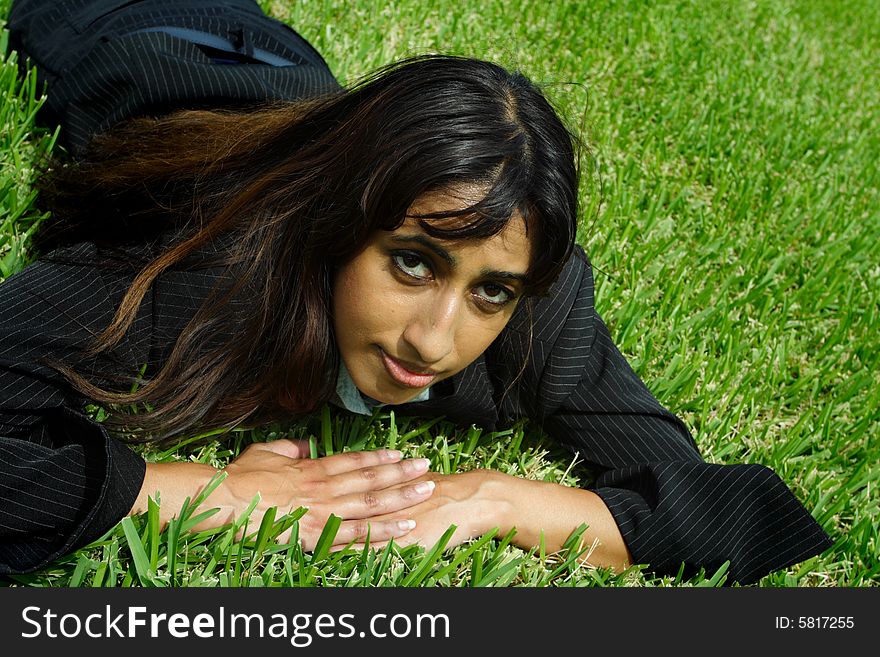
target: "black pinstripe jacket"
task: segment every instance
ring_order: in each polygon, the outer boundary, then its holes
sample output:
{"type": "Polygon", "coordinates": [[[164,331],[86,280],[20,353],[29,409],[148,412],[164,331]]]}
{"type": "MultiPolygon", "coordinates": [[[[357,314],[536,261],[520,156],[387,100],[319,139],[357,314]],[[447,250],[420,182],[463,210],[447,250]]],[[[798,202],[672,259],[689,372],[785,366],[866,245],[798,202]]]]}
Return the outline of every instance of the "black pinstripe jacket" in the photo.
{"type": "MultiPolygon", "coordinates": [[[[392,407],[400,414],[443,415],[456,422],[493,428],[526,416],[583,458],[598,473],[592,488],[608,505],[636,562],[649,564],[658,573],[676,573],[683,563],[688,574],[704,566],[710,572],[729,559],[731,580],[745,584],[825,550],[832,542],[778,476],[768,468],[753,464],[721,465],[704,463],[685,425],[660,405],[621,356],[594,307],[592,270],[585,256],[578,250],[546,297],[535,299],[530,317],[524,304],[492,346],[464,371],[437,386],[438,395],[428,401],[392,407]],[[516,376],[525,358],[527,365],[521,377],[516,376]]],[[[36,263],[0,285],[0,574],[33,570],[100,536],[128,512],[139,490],[146,466],[140,457],[83,414],[84,403],[44,360],[78,360],[97,332],[106,326],[134,275],[133,259],[98,268],[98,254],[93,244],[79,244],[36,263]]],[[[165,15],[137,25],[185,25],[229,36],[243,25],[257,25],[243,40],[298,64],[294,66],[247,65],[221,67],[236,80],[211,72],[209,94],[193,93],[191,83],[156,64],[170,82],[160,94],[155,83],[132,84],[136,94],[110,94],[107,77],[140,79],[149,65],[139,48],[184,58],[210,69],[217,53],[163,32],[137,32],[137,47],[118,38],[98,40],[86,50],[116,56],[103,74],[86,74],[74,85],[69,74],[60,74],[54,88],[65,92],[51,112],[71,129],[67,144],[75,151],[94,132],[131,113],[152,107],[157,93],[170,103],[179,84],[186,100],[217,103],[217,98],[255,100],[272,93],[291,98],[335,83],[317,53],[287,35],[287,51],[259,29],[261,17],[227,22],[198,13],[179,20],[165,15]],[[93,100],[108,93],[103,112],[95,112],[93,100]],[[142,68],[118,64],[138,60],[142,68]],[[236,95],[236,84],[247,90],[236,95]]],[[[223,273],[209,268],[163,274],[144,299],[134,324],[115,354],[87,362],[91,372],[133,374],[146,362],[151,368],[160,365],[177,335],[223,273]]],[[[38,2],[16,2],[12,14],[13,45],[26,52],[46,53],[32,36],[47,14],[66,7],[63,17],[71,27],[87,12],[88,20],[64,38],[75,39],[95,28],[95,7],[165,5],[169,2],[38,2]]],[[[249,1],[205,2],[171,3],[179,17],[183,7],[225,4],[250,8],[249,1]]],[[[42,54],[48,72],[64,59],[42,54]]],[[[88,63],[85,71],[94,73],[97,60],[77,59],[88,63]]]]}

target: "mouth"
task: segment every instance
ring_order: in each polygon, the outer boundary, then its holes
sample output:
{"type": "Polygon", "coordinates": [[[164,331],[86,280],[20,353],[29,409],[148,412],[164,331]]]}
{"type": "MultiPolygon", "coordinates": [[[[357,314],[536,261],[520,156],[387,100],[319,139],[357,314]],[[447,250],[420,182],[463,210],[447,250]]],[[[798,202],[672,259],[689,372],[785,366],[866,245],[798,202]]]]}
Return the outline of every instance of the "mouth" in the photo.
{"type": "Polygon", "coordinates": [[[400,385],[410,388],[424,388],[430,385],[437,377],[437,372],[427,368],[417,368],[411,364],[406,364],[392,357],[380,348],[381,357],[385,368],[391,378],[400,385]]]}

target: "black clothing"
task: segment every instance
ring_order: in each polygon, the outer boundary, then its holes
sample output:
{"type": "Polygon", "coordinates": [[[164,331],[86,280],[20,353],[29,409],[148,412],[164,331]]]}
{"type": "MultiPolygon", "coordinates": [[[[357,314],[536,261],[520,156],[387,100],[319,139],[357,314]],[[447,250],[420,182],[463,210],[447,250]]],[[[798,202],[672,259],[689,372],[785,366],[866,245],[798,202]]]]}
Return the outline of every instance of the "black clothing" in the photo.
{"type": "Polygon", "coordinates": [[[288,25],[265,16],[253,0],[16,0],[9,15],[10,48],[19,51],[19,64],[24,68],[26,58],[37,68],[39,86],[46,82],[51,90],[38,118],[46,124],[63,126],[59,142],[79,155],[91,136],[121,120],[139,114],[161,114],[172,109],[246,106],[255,102],[298,98],[341,88],[318,52],[288,25]]]}
{"type": "MultiPolygon", "coordinates": [[[[523,304],[497,340],[474,363],[439,387],[442,394],[427,401],[390,407],[400,414],[441,415],[464,425],[473,423],[492,428],[526,416],[579,455],[599,473],[593,489],[609,507],[636,563],[649,563],[655,572],[675,574],[683,561],[689,574],[702,566],[711,571],[730,559],[730,578],[743,584],[819,553],[831,545],[830,539],[775,473],[760,465],[718,465],[705,463],[684,424],[659,404],[621,356],[594,307],[592,270],[579,248],[547,296],[534,301],[532,330],[523,304]],[[524,357],[528,363],[521,377],[516,378],[524,357]]],[[[136,272],[95,266],[96,247],[86,242],[34,264],[0,285],[0,573],[31,571],[100,536],[128,512],[139,490],[145,467],[141,459],[82,413],[84,402],[44,360],[76,362],[95,334],[106,326],[136,272]]],[[[163,273],[143,300],[136,321],[115,352],[90,364],[91,373],[136,374],[143,365],[158,367],[171,344],[224,273],[217,268],[163,273]]],[[[33,52],[40,51],[40,32],[22,32],[19,7],[86,7],[84,2],[16,2],[12,15],[13,36],[33,52]]],[[[172,5],[178,9],[208,4],[189,0],[182,2],[90,3],[96,5],[172,5]]],[[[217,71],[235,71],[266,64],[214,65],[217,71]]],[[[155,43],[135,55],[148,68],[155,43]]],[[[164,32],[147,32],[151,39],[161,34],[163,53],[173,37],[164,32]]],[[[84,123],[78,134],[82,137],[97,131],[84,123]]],[[[152,19],[166,25],[174,19],[166,14],[152,19]]],[[[83,70],[83,79],[100,79],[100,74],[83,70]]],[[[322,75],[314,78],[322,89],[328,79],[322,75]]],[[[242,7],[249,2],[210,3],[242,7]]]]}

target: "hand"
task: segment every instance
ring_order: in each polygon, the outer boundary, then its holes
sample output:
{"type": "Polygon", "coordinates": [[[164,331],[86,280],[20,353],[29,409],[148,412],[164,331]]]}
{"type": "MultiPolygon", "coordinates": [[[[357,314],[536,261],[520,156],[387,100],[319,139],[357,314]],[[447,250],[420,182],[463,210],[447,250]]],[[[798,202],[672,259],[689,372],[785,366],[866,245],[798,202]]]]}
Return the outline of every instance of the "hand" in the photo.
{"type": "MultiPolygon", "coordinates": [[[[255,531],[268,508],[277,507],[279,514],[292,512],[301,506],[310,509],[299,521],[299,538],[305,550],[313,549],[331,513],[343,519],[333,544],[344,544],[366,537],[369,526],[370,536],[380,540],[402,537],[412,529],[411,517],[404,511],[431,498],[432,486],[426,482],[411,481],[427,472],[428,462],[424,459],[402,460],[400,452],[389,450],[351,452],[310,460],[308,441],[281,440],[251,444],[223,470],[227,476],[195,512],[218,508],[219,512],[197,526],[198,530],[222,526],[232,521],[247,508],[258,492],[262,498],[248,520],[250,531],[255,531]]],[[[132,513],[140,512],[146,505],[145,496],[160,491],[162,498],[163,520],[180,508],[183,496],[196,496],[190,491],[195,481],[199,491],[216,472],[215,468],[191,463],[148,464],[148,475],[132,513]]],[[[278,538],[283,542],[290,539],[289,530],[278,538]]]]}
{"type": "MultiPolygon", "coordinates": [[[[420,480],[433,482],[435,486],[434,493],[426,500],[406,510],[406,517],[414,519],[417,524],[412,531],[401,537],[394,537],[394,542],[400,546],[419,544],[429,549],[439,540],[453,523],[457,527],[445,547],[452,548],[468,540],[481,536],[496,527],[503,527],[510,512],[510,505],[501,493],[504,479],[511,478],[492,470],[475,470],[457,474],[447,475],[431,472],[424,475],[420,480]]],[[[383,548],[389,541],[370,533],[370,547],[383,548]]],[[[400,514],[392,513],[379,518],[384,521],[400,517],[400,514]]],[[[363,549],[364,542],[351,546],[355,549],[363,549]]]]}
{"type": "MultiPolygon", "coordinates": [[[[590,564],[624,570],[632,563],[632,558],[613,517],[601,498],[592,491],[508,475],[492,470],[477,470],[449,476],[427,472],[422,479],[435,481],[436,489],[430,498],[406,510],[407,517],[416,520],[416,528],[402,537],[394,537],[394,542],[402,547],[419,543],[427,548],[433,547],[452,524],[458,526],[445,547],[450,548],[497,528],[499,538],[515,528],[512,543],[526,550],[542,544],[550,554],[561,549],[572,532],[582,523],[589,525],[581,538],[581,546],[587,548],[580,559],[590,564]]],[[[390,540],[374,540],[371,536],[370,547],[383,548],[390,540]]],[[[393,519],[399,515],[392,513],[380,519],[393,519]]],[[[352,547],[363,549],[363,542],[352,547]]]]}

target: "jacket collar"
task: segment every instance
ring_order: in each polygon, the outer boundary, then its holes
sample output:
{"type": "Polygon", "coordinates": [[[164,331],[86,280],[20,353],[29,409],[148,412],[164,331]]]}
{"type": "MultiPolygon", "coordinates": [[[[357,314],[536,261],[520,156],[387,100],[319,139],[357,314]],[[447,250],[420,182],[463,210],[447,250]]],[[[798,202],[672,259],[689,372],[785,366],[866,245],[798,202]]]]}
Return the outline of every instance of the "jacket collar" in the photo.
{"type": "Polygon", "coordinates": [[[485,355],[481,356],[463,370],[449,379],[432,387],[432,396],[428,400],[387,406],[382,410],[393,410],[397,415],[444,416],[455,424],[466,425],[475,424],[493,431],[498,420],[498,412],[492,394],[493,389],[486,366],[485,355]]]}

